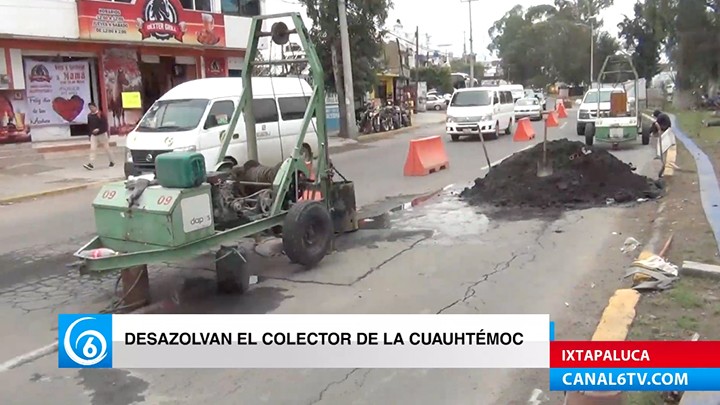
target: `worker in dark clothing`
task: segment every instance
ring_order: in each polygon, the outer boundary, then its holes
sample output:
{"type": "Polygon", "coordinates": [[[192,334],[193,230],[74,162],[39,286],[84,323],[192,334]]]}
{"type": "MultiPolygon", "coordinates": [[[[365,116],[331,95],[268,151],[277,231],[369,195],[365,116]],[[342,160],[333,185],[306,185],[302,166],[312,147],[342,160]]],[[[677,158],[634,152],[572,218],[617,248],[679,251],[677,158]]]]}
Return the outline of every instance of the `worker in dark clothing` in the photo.
{"type": "Polygon", "coordinates": [[[109,144],[108,123],[106,118],[94,103],[89,103],[88,105],[90,112],[87,117],[90,140],[90,152],[89,163],[82,166],[88,170],[93,170],[96,152],[97,148],[100,147],[104,149],[108,158],[110,167],[114,167],[114,159],[109,144]]]}
{"type": "Polygon", "coordinates": [[[671,121],[669,116],[659,110],[655,110],[653,114],[655,121],[652,125],[651,132],[654,136],[658,136],[662,135],[665,131],[671,127],[671,121]]]}

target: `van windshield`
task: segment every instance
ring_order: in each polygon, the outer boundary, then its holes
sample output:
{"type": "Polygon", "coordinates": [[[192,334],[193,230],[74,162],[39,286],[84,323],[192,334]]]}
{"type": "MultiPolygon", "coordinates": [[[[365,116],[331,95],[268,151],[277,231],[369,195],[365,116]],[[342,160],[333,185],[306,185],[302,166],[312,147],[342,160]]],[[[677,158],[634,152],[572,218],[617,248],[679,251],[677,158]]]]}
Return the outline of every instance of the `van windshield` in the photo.
{"type": "Polygon", "coordinates": [[[136,131],[143,132],[157,132],[188,131],[197,128],[206,110],[209,100],[205,99],[189,99],[187,100],[165,100],[157,101],[147,112],[138,126],[136,131]]]}
{"type": "Polygon", "coordinates": [[[598,103],[598,97],[601,103],[610,103],[612,91],[604,91],[600,92],[594,91],[596,92],[591,92],[587,93],[583,102],[584,104],[591,103],[598,103]]]}
{"type": "Polygon", "coordinates": [[[492,104],[492,99],[489,91],[483,90],[478,91],[469,91],[457,92],[453,95],[450,105],[457,107],[464,107],[487,106],[492,104]]]}

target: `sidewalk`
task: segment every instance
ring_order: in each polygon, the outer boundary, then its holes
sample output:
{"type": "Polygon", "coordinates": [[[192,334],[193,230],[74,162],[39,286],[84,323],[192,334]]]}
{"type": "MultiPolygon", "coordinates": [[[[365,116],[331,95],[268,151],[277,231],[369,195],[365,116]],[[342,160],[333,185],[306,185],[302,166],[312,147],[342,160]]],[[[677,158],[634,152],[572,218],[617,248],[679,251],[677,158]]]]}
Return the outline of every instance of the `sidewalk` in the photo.
{"type": "MultiPolygon", "coordinates": [[[[95,170],[89,171],[82,167],[87,161],[89,142],[83,139],[59,142],[40,143],[31,147],[41,154],[40,158],[3,167],[0,171],[0,205],[23,201],[44,196],[79,190],[124,178],[123,168],[125,137],[112,136],[111,142],[116,143],[112,149],[117,166],[108,168],[106,157],[102,151],[98,151],[95,170]]],[[[340,138],[335,135],[329,139],[329,150],[342,150],[353,144],[360,142],[368,142],[391,137],[418,128],[445,122],[445,112],[426,112],[413,116],[413,126],[383,133],[363,135],[357,141],[340,138]]]]}
{"type": "Polygon", "coordinates": [[[103,183],[123,178],[123,169],[122,165],[124,156],[114,149],[114,157],[117,165],[112,168],[108,167],[106,155],[99,153],[95,163],[96,169],[91,172],[82,167],[87,161],[87,154],[62,158],[39,160],[6,167],[0,170],[0,204],[6,204],[59,193],[79,190],[103,183]]]}

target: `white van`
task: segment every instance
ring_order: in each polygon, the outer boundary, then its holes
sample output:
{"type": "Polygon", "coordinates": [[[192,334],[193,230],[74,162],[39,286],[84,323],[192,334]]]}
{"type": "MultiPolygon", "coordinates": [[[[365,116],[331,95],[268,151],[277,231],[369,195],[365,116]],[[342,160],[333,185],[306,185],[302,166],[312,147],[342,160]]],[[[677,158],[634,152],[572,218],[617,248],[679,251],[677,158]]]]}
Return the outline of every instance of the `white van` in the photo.
{"type": "Polygon", "coordinates": [[[595,88],[589,90],[584,96],[579,107],[577,115],[577,134],[583,136],[585,135],[585,128],[587,123],[594,123],[598,115],[601,117],[609,117],[611,107],[610,103],[611,99],[611,94],[618,89],[608,88],[603,88],[599,90],[595,88]],[[599,102],[600,113],[598,114],[598,100],[599,102]]]}
{"type": "Polygon", "coordinates": [[[505,90],[507,90],[511,91],[514,102],[525,97],[525,91],[524,86],[517,84],[512,84],[508,85],[498,86],[505,90]]]}
{"type": "MultiPolygon", "coordinates": [[[[126,149],[125,176],[135,176],[155,172],[155,158],[160,154],[172,151],[196,151],[203,154],[208,172],[217,169],[218,156],[232,116],[239,103],[243,89],[242,78],[208,78],[189,81],[174,87],[154,103],[127,138],[126,149]]],[[[272,166],[291,156],[299,136],[305,111],[312,93],[312,88],[305,80],[298,78],[259,77],[252,78],[253,92],[253,110],[255,118],[259,162],[265,165],[272,166]]],[[[227,165],[241,164],[247,161],[245,125],[241,116],[224,159],[227,165]]],[[[313,147],[317,148],[318,142],[315,130],[317,124],[314,118],[313,123],[307,131],[303,147],[303,154],[306,160],[312,159],[313,147]]]]}
{"type": "Polygon", "coordinates": [[[502,130],[506,134],[511,134],[515,120],[513,96],[509,90],[502,90],[498,87],[477,87],[456,90],[451,99],[447,110],[446,131],[453,141],[459,140],[461,136],[470,136],[477,137],[481,134],[493,135],[496,139],[502,130]]]}

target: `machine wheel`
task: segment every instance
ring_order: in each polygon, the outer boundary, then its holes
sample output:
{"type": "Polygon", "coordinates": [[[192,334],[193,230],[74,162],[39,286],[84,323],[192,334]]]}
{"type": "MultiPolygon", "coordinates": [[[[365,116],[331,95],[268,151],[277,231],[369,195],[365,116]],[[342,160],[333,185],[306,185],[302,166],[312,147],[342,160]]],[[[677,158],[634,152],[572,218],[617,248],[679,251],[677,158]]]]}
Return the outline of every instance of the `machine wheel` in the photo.
{"type": "Polygon", "coordinates": [[[325,256],[329,252],[334,234],[332,219],[324,203],[317,201],[300,201],[291,207],[283,223],[283,248],[290,261],[308,267],[312,267],[318,264],[325,256]]]}
{"type": "Polygon", "coordinates": [[[651,136],[649,128],[648,129],[644,128],[642,128],[641,138],[642,144],[643,145],[648,145],[650,144],[651,136]]]}
{"type": "Polygon", "coordinates": [[[513,120],[512,118],[509,122],[508,126],[505,131],[505,135],[510,135],[512,134],[513,126],[513,120]]]}
{"type": "Polygon", "coordinates": [[[250,288],[250,271],[243,256],[244,252],[239,247],[227,247],[223,246],[216,252],[216,279],[219,292],[227,294],[244,294],[250,288]]]}
{"type": "Polygon", "coordinates": [[[577,123],[577,134],[584,137],[585,133],[586,124],[577,123]]]}
{"type": "Polygon", "coordinates": [[[434,108],[434,110],[439,111],[442,109],[442,106],[438,105],[437,104],[434,108]]]}
{"type": "Polygon", "coordinates": [[[454,143],[455,142],[459,141],[460,137],[460,135],[456,134],[451,134],[451,139],[454,143]]]}
{"type": "Polygon", "coordinates": [[[584,129],[585,141],[586,145],[591,146],[592,146],[594,142],[595,130],[594,124],[590,123],[589,123],[587,124],[586,124],[584,129]]]}

